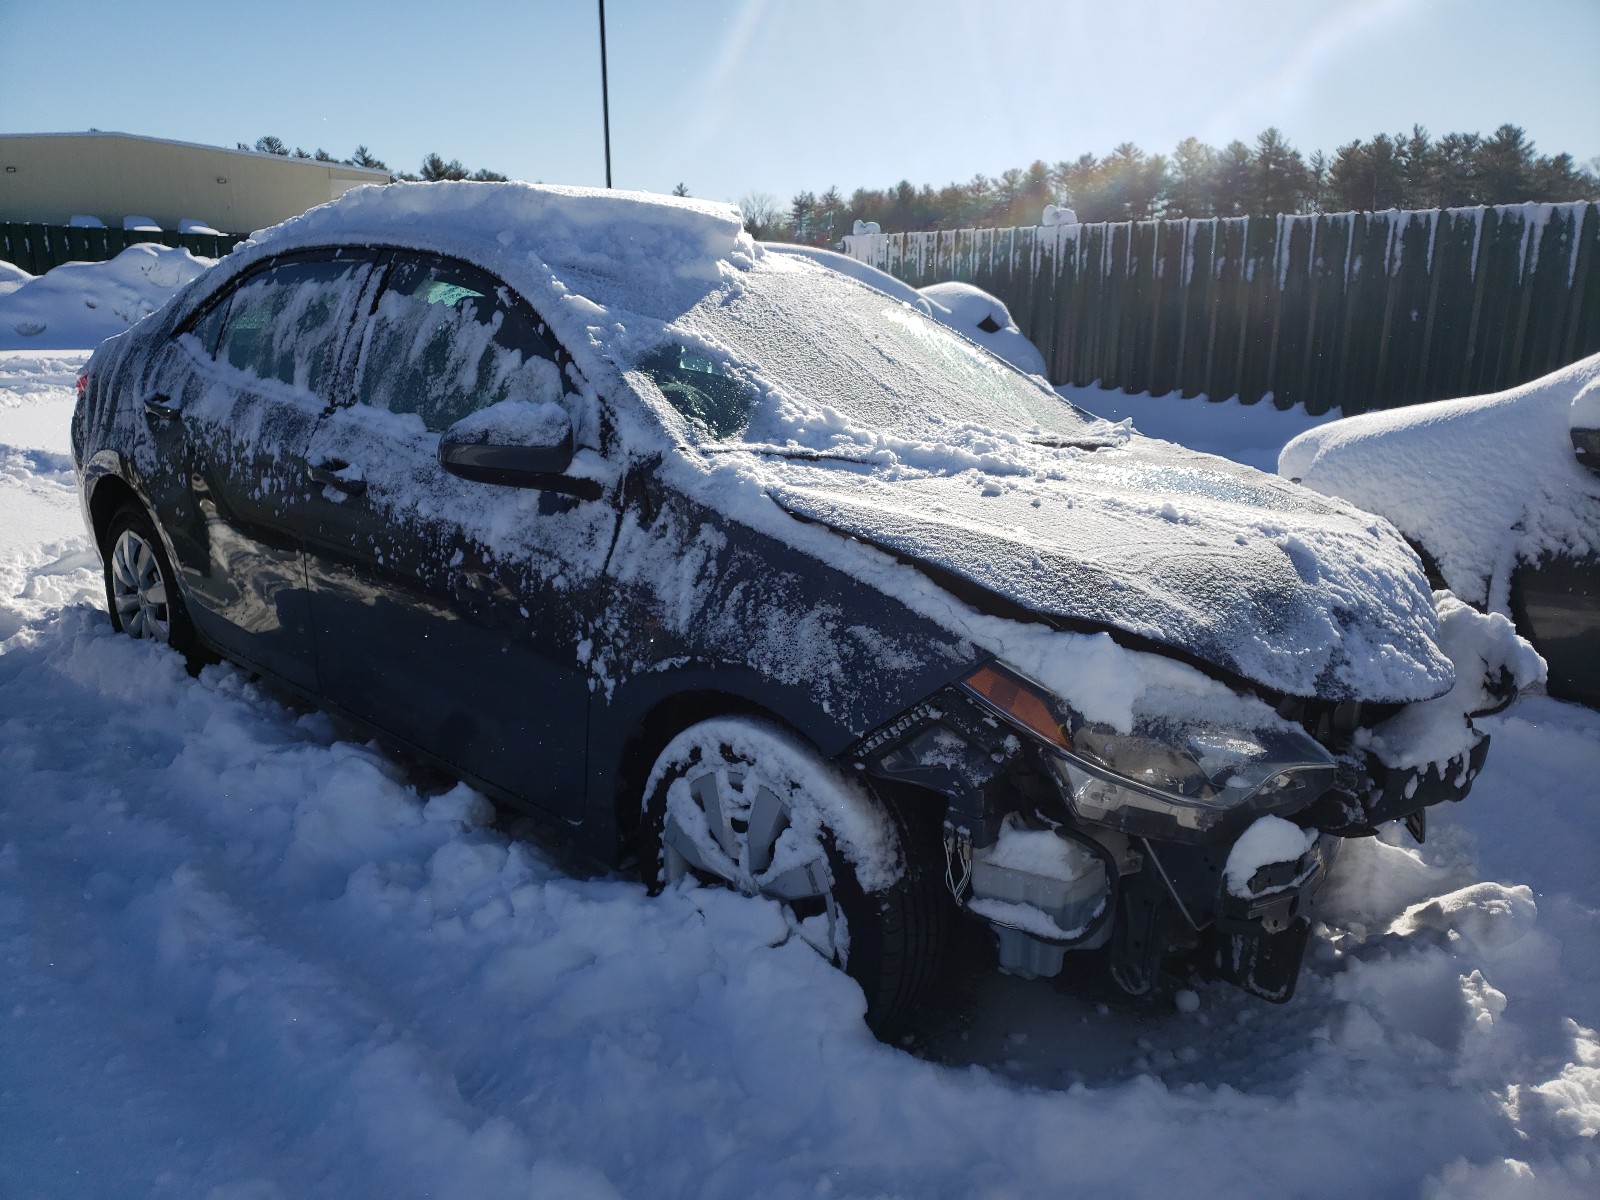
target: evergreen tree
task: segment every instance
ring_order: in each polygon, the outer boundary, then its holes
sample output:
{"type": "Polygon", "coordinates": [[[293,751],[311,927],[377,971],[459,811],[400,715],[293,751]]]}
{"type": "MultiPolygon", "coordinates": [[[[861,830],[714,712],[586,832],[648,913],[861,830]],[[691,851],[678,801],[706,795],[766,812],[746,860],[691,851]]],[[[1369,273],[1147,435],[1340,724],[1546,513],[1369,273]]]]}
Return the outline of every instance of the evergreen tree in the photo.
{"type": "Polygon", "coordinates": [[[1180,142],[1173,153],[1164,210],[1167,216],[1201,218],[1213,215],[1212,191],[1218,156],[1214,149],[1191,136],[1180,142]]]}
{"type": "Polygon", "coordinates": [[[385,171],[389,169],[387,164],[370,153],[365,145],[359,145],[349,161],[352,165],[385,171]]]}
{"type": "Polygon", "coordinates": [[[283,156],[288,156],[290,152],[287,146],[277,137],[270,135],[266,135],[257,139],[254,145],[254,149],[259,152],[283,156]]]}
{"type": "MultiPolygon", "coordinates": [[[[1169,159],[1125,142],[1102,160],[1092,154],[1006,170],[993,180],[982,174],[937,189],[905,180],[887,189],[858,188],[842,203],[836,188],[819,198],[803,191],[791,207],[789,237],[829,245],[858,220],[876,221],[888,232],[1038,224],[1048,202],[1072,207],[1082,222],[1170,217],[1244,216],[1354,209],[1427,208],[1536,199],[1553,202],[1600,196],[1600,158],[1582,168],[1568,155],[1539,157],[1521,129],[1507,124],[1486,141],[1475,134],[1451,133],[1434,142],[1425,128],[1414,124],[1409,135],[1380,135],[1344,145],[1331,157],[1319,151],[1304,159],[1276,127],[1262,131],[1253,148],[1236,140],[1219,152],[1191,136],[1180,142],[1169,159]]],[[[769,236],[780,236],[774,225],[762,225],[769,236]]]]}
{"type": "Polygon", "coordinates": [[[1328,160],[1322,150],[1313,152],[1308,162],[1307,176],[1306,209],[1311,212],[1318,213],[1327,211],[1330,198],[1330,169],[1328,160]]]}
{"type": "Polygon", "coordinates": [[[671,194],[676,197],[687,198],[690,194],[685,183],[681,181],[672,189],[671,194]]]}
{"type": "Polygon", "coordinates": [[[1475,157],[1477,189],[1480,202],[1488,204],[1512,204],[1534,199],[1534,147],[1520,127],[1504,124],[1488,139],[1481,144],[1475,157]]]}
{"type": "Polygon", "coordinates": [[[448,162],[444,161],[438,153],[430,153],[423,158],[419,172],[422,180],[432,182],[437,181],[466,179],[468,174],[466,170],[458,160],[453,159],[448,162]]]}
{"type": "Polygon", "coordinates": [[[812,219],[816,204],[816,197],[811,191],[805,191],[796,195],[791,201],[789,217],[789,229],[795,241],[809,243],[812,238],[812,219]]]}
{"type": "Polygon", "coordinates": [[[1276,127],[1270,127],[1257,136],[1256,149],[1250,163],[1249,214],[1265,216],[1303,211],[1308,183],[1306,166],[1300,154],[1290,146],[1276,127]]]}
{"type": "Polygon", "coordinates": [[[1107,199],[1099,161],[1093,154],[1086,153],[1071,161],[1060,161],[1052,168],[1051,175],[1058,203],[1072,207],[1082,222],[1092,222],[1113,219],[1110,205],[1107,199]]]}
{"type": "Polygon", "coordinates": [[[1476,134],[1450,133],[1440,139],[1434,148],[1434,176],[1435,204],[1444,207],[1454,207],[1475,204],[1478,199],[1477,171],[1476,160],[1481,138],[1476,134]]]}
{"type": "Polygon", "coordinates": [[[1346,210],[1375,211],[1399,207],[1403,200],[1405,184],[1405,166],[1396,140],[1379,133],[1368,144],[1358,140],[1339,148],[1330,170],[1330,187],[1335,203],[1346,210]]]}
{"type": "Polygon", "coordinates": [[[1251,206],[1253,156],[1250,148],[1240,141],[1234,139],[1219,153],[1213,177],[1212,200],[1215,215],[1225,217],[1247,215],[1251,206]]]}
{"type": "Polygon", "coordinates": [[[837,187],[831,187],[817,199],[813,215],[813,232],[816,244],[825,246],[833,244],[845,233],[850,231],[845,224],[845,203],[837,187]]]}
{"type": "Polygon", "coordinates": [[[1438,150],[1430,140],[1426,129],[1419,125],[1413,125],[1412,133],[1401,145],[1400,155],[1403,168],[1402,207],[1415,209],[1436,207],[1439,202],[1441,165],[1438,150]]]}

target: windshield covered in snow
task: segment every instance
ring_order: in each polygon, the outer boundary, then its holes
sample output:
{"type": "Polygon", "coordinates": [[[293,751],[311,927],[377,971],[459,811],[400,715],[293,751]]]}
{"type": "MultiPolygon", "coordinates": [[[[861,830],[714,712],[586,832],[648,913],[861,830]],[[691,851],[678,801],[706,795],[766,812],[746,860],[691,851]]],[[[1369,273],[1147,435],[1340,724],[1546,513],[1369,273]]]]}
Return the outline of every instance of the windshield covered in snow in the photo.
{"type": "Polygon", "coordinates": [[[1047,389],[921,313],[837,273],[808,262],[770,256],[762,267],[746,273],[736,290],[707,299],[675,322],[670,331],[683,335],[680,343],[656,344],[633,363],[704,434],[718,440],[821,449],[883,435],[915,442],[944,442],[962,430],[990,430],[1019,439],[1082,437],[1096,421],[1047,389]]]}

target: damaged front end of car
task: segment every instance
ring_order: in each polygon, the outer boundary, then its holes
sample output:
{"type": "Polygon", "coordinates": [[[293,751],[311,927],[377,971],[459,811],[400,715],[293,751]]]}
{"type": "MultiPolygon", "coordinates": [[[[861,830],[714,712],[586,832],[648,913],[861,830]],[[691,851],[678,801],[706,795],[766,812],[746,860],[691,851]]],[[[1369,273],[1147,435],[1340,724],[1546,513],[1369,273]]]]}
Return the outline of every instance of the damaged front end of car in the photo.
{"type": "Polygon", "coordinates": [[[1346,838],[1366,836],[1400,820],[1421,841],[1427,807],[1465,797],[1484,762],[1489,740],[1471,719],[1509,703],[1526,680],[1500,669],[1425,704],[1448,708],[1452,697],[1478,707],[1458,709],[1460,752],[1440,762],[1410,764],[1383,732],[1405,724],[1410,706],[1281,698],[1256,727],[1151,712],[1122,731],[1084,718],[1059,696],[998,661],[990,661],[860,741],[847,756],[863,774],[945,795],[944,843],[947,887],[959,907],[994,930],[1001,969],[1027,978],[1058,975],[1070,951],[1103,949],[1115,982],[1129,994],[1146,995],[1179,962],[1271,1001],[1285,1002],[1294,991],[1312,923],[1312,906],[1346,838]]]}

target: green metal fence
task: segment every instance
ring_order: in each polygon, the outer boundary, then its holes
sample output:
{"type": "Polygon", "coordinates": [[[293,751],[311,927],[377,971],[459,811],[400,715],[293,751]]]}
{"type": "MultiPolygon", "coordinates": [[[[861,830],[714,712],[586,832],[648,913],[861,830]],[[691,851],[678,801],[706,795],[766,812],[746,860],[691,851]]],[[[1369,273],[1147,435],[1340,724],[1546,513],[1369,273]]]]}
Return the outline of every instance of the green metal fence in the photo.
{"type": "Polygon", "coordinates": [[[1600,205],[1580,203],[1464,209],[1116,223],[851,236],[845,251],[916,286],[949,279],[970,281],[1000,297],[1046,358],[1053,382],[1256,402],[1269,395],[1280,408],[1302,403],[1311,414],[1339,406],[1347,413],[1508,388],[1600,350],[1600,205]]]}
{"type": "Polygon", "coordinates": [[[84,228],[42,224],[0,223],[0,260],[9,262],[34,275],[42,274],[64,263],[73,261],[96,262],[111,259],[131,245],[152,242],[172,247],[181,247],[200,257],[217,258],[227,253],[247,235],[223,234],[217,235],[138,231],[104,228],[84,228]]]}

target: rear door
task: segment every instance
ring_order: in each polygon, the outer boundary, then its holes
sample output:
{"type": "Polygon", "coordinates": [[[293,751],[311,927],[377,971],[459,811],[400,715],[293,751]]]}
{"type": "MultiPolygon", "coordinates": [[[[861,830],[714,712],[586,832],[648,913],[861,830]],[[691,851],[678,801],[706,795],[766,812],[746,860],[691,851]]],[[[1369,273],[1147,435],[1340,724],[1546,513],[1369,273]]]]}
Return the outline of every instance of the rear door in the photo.
{"type": "Polygon", "coordinates": [[[375,256],[365,251],[333,250],[296,254],[269,262],[243,277],[189,323],[166,349],[142,413],[167,463],[163,496],[155,497],[191,598],[192,617],[205,635],[230,655],[304,689],[316,682],[309,599],[301,540],[318,485],[308,472],[305,454],[313,429],[339,390],[338,365],[359,308],[359,293],[370,281],[375,256]]]}
{"type": "Polygon", "coordinates": [[[583,424],[582,403],[565,380],[565,359],[534,312],[495,279],[463,262],[397,253],[361,335],[351,403],[336,408],[317,426],[307,453],[313,468],[341,481],[323,491],[307,543],[320,690],[331,702],[496,788],[526,796],[555,814],[580,818],[590,675],[579,649],[598,603],[598,577],[617,519],[610,503],[469,481],[443,471],[437,460],[440,433],[467,414],[509,397],[560,402],[583,424]]]}

